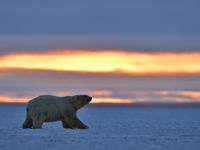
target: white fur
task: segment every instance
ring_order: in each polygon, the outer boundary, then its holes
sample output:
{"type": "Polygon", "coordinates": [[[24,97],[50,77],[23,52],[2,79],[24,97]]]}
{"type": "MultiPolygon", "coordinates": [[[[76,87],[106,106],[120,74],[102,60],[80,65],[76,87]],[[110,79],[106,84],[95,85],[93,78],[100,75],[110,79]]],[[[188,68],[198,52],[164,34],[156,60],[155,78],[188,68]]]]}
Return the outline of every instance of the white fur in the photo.
{"type": "Polygon", "coordinates": [[[89,99],[90,97],[86,95],[80,95],[72,96],[60,97],[49,95],[43,95],[29,101],[27,105],[27,108],[26,119],[23,125],[23,128],[41,128],[43,123],[43,122],[62,121],[64,129],[65,128],[72,128],[70,129],[79,128],[84,129],[89,128],[81,122],[76,116],[76,112],[85,105],[89,103],[89,99]]]}

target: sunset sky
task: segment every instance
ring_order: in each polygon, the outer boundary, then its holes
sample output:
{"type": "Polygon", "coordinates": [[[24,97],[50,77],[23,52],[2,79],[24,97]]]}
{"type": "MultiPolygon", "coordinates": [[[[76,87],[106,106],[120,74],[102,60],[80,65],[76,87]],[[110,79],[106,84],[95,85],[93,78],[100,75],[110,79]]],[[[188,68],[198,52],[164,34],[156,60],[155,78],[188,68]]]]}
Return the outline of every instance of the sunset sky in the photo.
{"type": "Polygon", "coordinates": [[[93,103],[123,103],[146,102],[200,102],[200,32],[199,28],[200,24],[199,16],[200,12],[199,8],[200,4],[199,0],[170,0],[166,1],[154,0],[150,1],[146,0],[120,1],[109,0],[105,2],[88,0],[84,1],[73,1],[51,0],[47,2],[43,1],[0,1],[0,16],[1,20],[0,27],[0,102],[26,102],[32,98],[44,94],[49,94],[61,96],[80,94],[88,94],[94,97],[93,103]]]}

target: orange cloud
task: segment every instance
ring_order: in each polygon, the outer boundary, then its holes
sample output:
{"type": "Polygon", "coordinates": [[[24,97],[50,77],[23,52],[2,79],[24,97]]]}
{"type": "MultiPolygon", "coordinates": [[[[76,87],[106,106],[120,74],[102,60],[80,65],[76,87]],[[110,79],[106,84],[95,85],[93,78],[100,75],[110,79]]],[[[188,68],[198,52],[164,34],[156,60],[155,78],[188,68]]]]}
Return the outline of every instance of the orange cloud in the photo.
{"type": "Polygon", "coordinates": [[[113,93],[110,91],[103,90],[101,91],[92,91],[88,93],[89,95],[100,96],[109,96],[113,93]]]}
{"type": "MultiPolygon", "coordinates": [[[[180,102],[178,103],[185,102],[200,102],[200,91],[132,91],[128,92],[133,95],[135,96],[131,98],[116,98],[110,97],[111,95],[110,91],[92,91],[88,93],[98,94],[95,96],[100,96],[98,97],[93,97],[92,103],[127,103],[146,102],[180,102]],[[102,96],[109,96],[107,97],[100,97],[102,96]]],[[[8,95],[4,95],[0,96],[0,102],[27,102],[34,97],[21,97],[9,96],[9,93],[8,95]]],[[[71,95],[72,93],[62,92],[60,92],[56,94],[60,96],[62,96],[71,95]]]]}
{"type": "Polygon", "coordinates": [[[95,98],[90,102],[93,103],[131,103],[134,101],[131,99],[127,99],[113,98],[95,98]]]}
{"type": "Polygon", "coordinates": [[[188,53],[138,53],[134,52],[114,51],[73,51],[67,50],[65,51],[55,52],[31,54],[13,54],[7,55],[0,57],[0,68],[9,68],[32,69],[59,70],[60,71],[75,71],[98,72],[110,72],[133,73],[139,73],[143,74],[154,73],[200,73],[200,53],[196,52],[188,53]]]}
{"type": "Polygon", "coordinates": [[[159,98],[159,102],[173,102],[182,103],[187,102],[191,102],[191,100],[187,98],[183,98],[179,97],[178,98],[174,97],[167,97],[169,96],[165,97],[159,98]]]}
{"type": "Polygon", "coordinates": [[[133,95],[140,98],[140,97],[144,97],[147,98],[147,101],[155,101],[155,100],[159,102],[200,102],[200,91],[170,91],[164,90],[166,91],[137,91],[129,92],[133,95]],[[153,98],[148,98],[151,94],[151,97],[153,94],[153,98]]]}
{"type": "Polygon", "coordinates": [[[21,97],[21,98],[16,97],[4,96],[0,96],[0,102],[7,103],[13,103],[17,102],[18,103],[23,102],[23,103],[28,101],[29,100],[31,99],[29,98],[25,98],[21,97]]]}
{"type": "MultiPolygon", "coordinates": [[[[134,100],[128,99],[112,98],[94,98],[92,101],[92,103],[132,103],[133,101],[134,100]]],[[[4,96],[0,96],[0,102],[9,103],[13,103],[18,102],[16,103],[24,102],[22,103],[27,102],[32,98],[25,98],[21,97],[21,98],[16,97],[4,96]]]]}
{"type": "Polygon", "coordinates": [[[200,101],[200,91],[159,91],[161,92],[156,92],[156,94],[165,95],[174,95],[185,96],[190,97],[197,100],[198,101],[200,101]]]}

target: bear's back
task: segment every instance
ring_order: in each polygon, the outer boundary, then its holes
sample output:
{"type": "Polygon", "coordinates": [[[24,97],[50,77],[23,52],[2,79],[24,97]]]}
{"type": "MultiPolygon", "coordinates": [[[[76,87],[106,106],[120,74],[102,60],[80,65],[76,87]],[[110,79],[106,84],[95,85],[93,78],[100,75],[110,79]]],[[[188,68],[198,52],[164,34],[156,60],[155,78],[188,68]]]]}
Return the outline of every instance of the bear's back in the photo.
{"type": "Polygon", "coordinates": [[[49,104],[54,105],[60,105],[58,104],[62,103],[63,98],[55,96],[49,95],[42,95],[40,96],[39,96],[29,101],[28,104],[29,106],[40,105],[51,105],[49,104]]]}

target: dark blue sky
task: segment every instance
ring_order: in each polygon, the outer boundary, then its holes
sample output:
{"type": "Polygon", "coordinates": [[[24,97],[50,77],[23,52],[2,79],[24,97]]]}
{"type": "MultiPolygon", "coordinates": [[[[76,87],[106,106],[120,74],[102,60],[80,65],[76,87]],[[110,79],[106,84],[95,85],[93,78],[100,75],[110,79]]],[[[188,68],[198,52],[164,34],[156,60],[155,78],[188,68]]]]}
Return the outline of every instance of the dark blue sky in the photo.
{"type": "Polygon", "coordinates": [[[153,51],[174,51],[178,52],[185,51],[200,51],[200,0],[103,0],[99,1],[93,0],[19,0],[0,0],[0,53],[3,54],[7,52],[18,51],[38,51],[48,49],[105,49],[152,52],[153,51]]]}
{"type": "Polygon", "coordinates": [[[1,20],[0,27],[0,34],[69,34],[84,34],[116,35],[123,34],[134,35],[132,34],[141,35],[162,35],[185,36],[200,36],[200,28],[199,30],[200,22],[200,0],[103,0],[99,1],[93,0],[42,0],[2,0],[0,2],[0,16],[1,20]]]}

